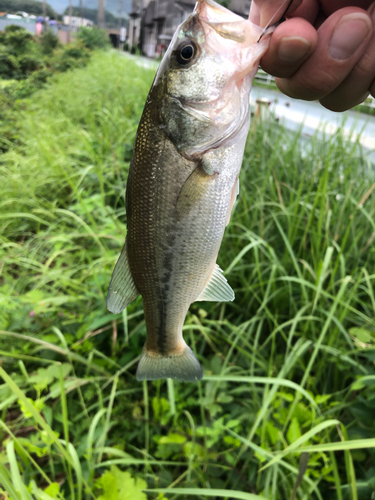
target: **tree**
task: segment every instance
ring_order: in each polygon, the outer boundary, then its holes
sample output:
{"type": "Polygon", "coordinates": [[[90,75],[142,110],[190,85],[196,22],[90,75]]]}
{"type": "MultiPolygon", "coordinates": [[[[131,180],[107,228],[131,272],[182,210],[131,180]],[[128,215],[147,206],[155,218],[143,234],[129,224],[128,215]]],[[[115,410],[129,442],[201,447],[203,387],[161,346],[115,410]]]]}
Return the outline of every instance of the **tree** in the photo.
{"type": "MultiPolygon", "coordinates": [[[[98,14],[98,10],[96,9],[83,8],[83,17],[94,22],[97,25],[98,14]]],[[[118,27],[118,20],[111,12],[105,11],[105,19],[106,27],[118,27]]],[[[81,11],[79,7],[72,6],[72,16],[81,17],[81,11]]],[[[68,15],[68,8],[66,8],[63,15],[68,15]]],[[[129,21],[123,19],[123,27],[129,21]]]]}
{"type": "MultiPolygon", "coordinates": [[[[43,6],[42,2],[34,0],[0,0],[0,11],[5,12],[11,13],[15,13],[19,11],[23,11],[29,14],[38,15],[43,15],[43,6]]],[[[56,17],[56,13],[48,3],[46,5],[46,13],[48,17],[54,18],[56,17]]]]}

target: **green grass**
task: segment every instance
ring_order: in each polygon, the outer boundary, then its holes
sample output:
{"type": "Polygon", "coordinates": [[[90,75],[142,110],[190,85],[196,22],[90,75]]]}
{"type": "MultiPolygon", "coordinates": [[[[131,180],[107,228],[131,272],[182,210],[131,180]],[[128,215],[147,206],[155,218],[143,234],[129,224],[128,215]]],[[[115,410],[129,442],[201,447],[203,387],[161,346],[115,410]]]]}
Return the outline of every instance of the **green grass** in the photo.
{"type": "Polygon", "coordinates": [[[0,499],[31,500],[58,498],[71,500],[225,498],[288,500],[302,499],[367,500],[375,493],[375,458],[375,252],[374,248],[375,222],[374,171],[353,143],[339,135],[322,143],[311,137],[308,152],[300,147],[298,135],[291,135],[272,121],[252,125],[240,179],[240,194],[219,254],[219,262],[236,294],[234,303],[193,303],[184,325],[184,335],[203,365],[205,377],[198,385],[166,381],[137,383],[134,372],[146,336],[141,299],[135,300],[122,315],[112,315],[106,310],[105,299],[111,273],[126,235],[124,191],[137,125],[153,75],[120,55],[96,53],[87,68],[59,75],[50,86],[37,93],[17,118],[20,133],[16,143],[0,158],[0,377],[0,499]]]}

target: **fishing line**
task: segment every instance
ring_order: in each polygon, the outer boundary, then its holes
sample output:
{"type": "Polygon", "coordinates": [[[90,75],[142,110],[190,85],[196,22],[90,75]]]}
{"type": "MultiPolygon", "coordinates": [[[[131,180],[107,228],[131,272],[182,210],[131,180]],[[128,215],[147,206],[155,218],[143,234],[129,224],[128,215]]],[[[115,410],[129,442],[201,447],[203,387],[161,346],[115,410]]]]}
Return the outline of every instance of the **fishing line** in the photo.
{"type": "MultiPolygon", "coordinates": [[[[275,19],[280,11],[281,7],[280,7],[272,17],[265,28],[264,29],[257,42],[258,44],[262,38],[267,34],[267,32],[271,26],[272,21],[275,19]]],[[[287,12],[291,6],[294,0],[290,0],[287,7],[284,12],[280,19],[276,24],[272,26],[272,30],[287,19],[285,17],[287,12]]]]}

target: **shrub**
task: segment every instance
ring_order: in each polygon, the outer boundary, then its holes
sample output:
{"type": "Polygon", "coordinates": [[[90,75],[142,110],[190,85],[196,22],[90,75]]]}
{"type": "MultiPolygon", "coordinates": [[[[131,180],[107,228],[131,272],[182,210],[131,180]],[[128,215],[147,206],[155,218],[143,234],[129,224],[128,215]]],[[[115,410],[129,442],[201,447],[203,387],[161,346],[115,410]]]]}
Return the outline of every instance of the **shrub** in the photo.
{"type": "Polygon", "coordinates": [[[7,45],[9,52],[13,55],[18,56],[26,53],[30,51],[30,45],[34,37],[25,29],[19,26],[15,25],[10,25],[5,28],[5,36],[3,36],[2,44],[7,45]]]}
{"type": "Polygon", "coordinates": [[[29,73],[34,71],[43,66],[42,59],[38,52],[33,36],[22,27],[14,25],[11,25],[6,27],[0,38],[0,77],[7,79],[21,79],[26,77],[29,73]]]}
{"type": "Polygon", "coordinates": [[[44,31],[40,39],[40,44],[42,51],[43,54],[47,55],[51,55],[56,48],[60,45],[60,42],[58,36],[54,34],[54,32],[50,29],[46,29],[48,30],[44,31]]]}
{"type": "Polygon", "coordinates": [[[5,47],[0,47],[0,77],[6,79],[12,79],[19,78],[20,74],[20,67],[16,57],[10,54],[5,47]]]}
{"type": "Polygon", "coordinates": [[[51,71],[45,69],[41,69],[37,71],[36,71],[31,75],[29,79],[30,83],[36,87],[37,88],[41,88],[47,81],[52,75],[51,71]]]}
{"type": "Polygon", "coordinates": [[[26,76],[30,73],[35,71],[39,69],[43,66],[43,62],[38,57],[34,56],[31,54],[24,54],[17,59],[21,73],[21,77],[25,77],[26,76]]]}
{"type": "Polygon", "coordinates": [[[82,41],[83,45],[89,50],[100,49],[105,49],[109,47],[109,41],[107,33],[105,31],[95,27],[91,28],[83,27],[78,30],[77,38],[82,41]]]}
{"type": "Polygon", "coordinates": [[[87,64],[89,58],[89,54],[83,43],[81,41],[77,41],[76,43],[70,44],[59,50],[55,51],[54,57],[50,61],[50,65],[51,69],[59,72],[63,72],[69,69],[83,66],[87,64]]]}

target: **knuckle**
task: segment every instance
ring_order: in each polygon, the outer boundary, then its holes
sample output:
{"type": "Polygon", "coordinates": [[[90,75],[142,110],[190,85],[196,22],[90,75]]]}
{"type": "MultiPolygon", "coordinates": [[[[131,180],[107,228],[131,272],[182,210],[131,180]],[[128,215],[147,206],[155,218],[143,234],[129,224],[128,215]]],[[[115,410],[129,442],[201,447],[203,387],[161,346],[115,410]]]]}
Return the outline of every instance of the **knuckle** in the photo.
{"type": "Polygon", "coordinates": [[[280,90],[287,90],[288,95],[295,98],[307,100],[314,100],[321,99],[333,91],[341,82],[341,80],[335,72],[326,68],[323,69],[316,67],[313,72],[310,70],[305,72],[302,68],[296,72],[294,76],[282,81],[280,90]]]}
{"type": "Polygon", "coordinates": [[[314,72],[299,72],[295,75],[296,85],[300,86],[307,95],[312,99],[320,99],[334,90],[342,81],[337,78],[337,74],[327,68],[323,69],[317,67],[314,72]]]}
{"type": "Polygon", "coordinates": [[[363,56],[357,63],[353,69],[353,73],[354,71],[357,79],[366,79],[368,80],[375,77],[374,58],[374,54],[372,53],[366,52],[363,56]]]}

